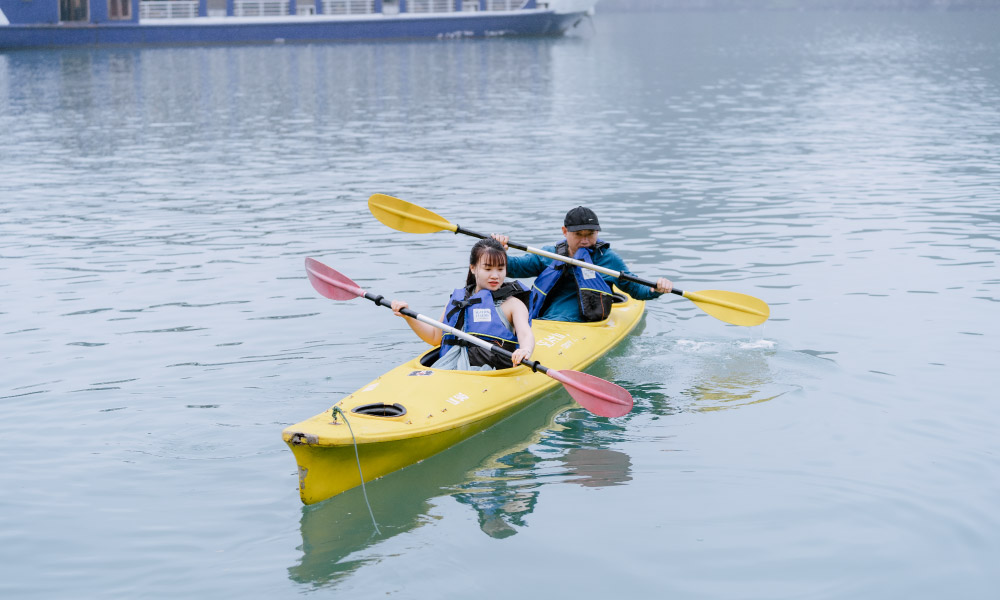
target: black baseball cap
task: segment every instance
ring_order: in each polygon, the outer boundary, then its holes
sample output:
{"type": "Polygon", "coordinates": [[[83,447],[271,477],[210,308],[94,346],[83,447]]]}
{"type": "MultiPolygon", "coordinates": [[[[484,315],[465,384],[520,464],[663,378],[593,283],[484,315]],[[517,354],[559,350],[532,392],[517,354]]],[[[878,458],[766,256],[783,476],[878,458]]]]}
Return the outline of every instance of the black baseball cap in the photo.
{"type": "Polygon", "coordinates": [[[597,216],[593,211],[585,207],[579,206],[567,212],[564,222],[564,225],[568,231],[592,230],[599,231],[601,230],[597,216]]]}

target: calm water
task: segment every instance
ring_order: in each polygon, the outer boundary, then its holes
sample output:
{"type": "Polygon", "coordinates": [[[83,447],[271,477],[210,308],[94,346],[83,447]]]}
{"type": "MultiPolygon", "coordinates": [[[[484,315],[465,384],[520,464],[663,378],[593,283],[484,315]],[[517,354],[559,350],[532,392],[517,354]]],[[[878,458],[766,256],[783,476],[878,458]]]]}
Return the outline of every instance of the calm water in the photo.
{"type": "Polygon", "coordinates": [[[124,598],[340,596],[350,598],[670,597],[675,598],[994,598],[1000,582],[1000,415],[996,408],[1000,286],[1000,13],[599,14],[577,37],[558,39],[220,48],[18,52],[0,58],[0,595],[124,598]],[[401,321],[367,303],[319,299],[304,278],[303,257],[315,256],[369,288],[435,315],[460,279],[471,240],[443,234],[416,236],[390,231],[370,217],[365,200],[377,191],[409,199],[473,230],[509,232],[516,241],[538,246],[555,241],[563,213],[579,203],[597,210],[607,238],[641,276],[670,276],[682,289],[726,289],[758,296],[772,305],[772,320],[755,329],[726,326],[675,295],[649,304],[644,329],[590,370],[631,390],[637,402],[632,415],[612,421],[592,417],[559,391],[472,441],[367,488],[382,535],[376,536],[359,489],[308,509],[298,501],[294,459],[279,437],[283,427],[313,415],[424,347],[401,321]]]}

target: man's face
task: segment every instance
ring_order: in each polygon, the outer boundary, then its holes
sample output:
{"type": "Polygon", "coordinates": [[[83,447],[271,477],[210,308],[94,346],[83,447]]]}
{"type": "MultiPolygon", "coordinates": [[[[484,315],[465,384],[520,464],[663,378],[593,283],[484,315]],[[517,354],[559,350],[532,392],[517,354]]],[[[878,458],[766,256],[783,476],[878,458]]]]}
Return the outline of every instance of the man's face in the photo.
{"type": "Polygon", "coordinates": [[[590,248],[595,246],[597,242],[597,236],[598,232],[595,230],[588,230],[570,231],[564,226],[562,229],[568,243],[568,248],[570,256],[574,256],[579,248],[590,248]]]}

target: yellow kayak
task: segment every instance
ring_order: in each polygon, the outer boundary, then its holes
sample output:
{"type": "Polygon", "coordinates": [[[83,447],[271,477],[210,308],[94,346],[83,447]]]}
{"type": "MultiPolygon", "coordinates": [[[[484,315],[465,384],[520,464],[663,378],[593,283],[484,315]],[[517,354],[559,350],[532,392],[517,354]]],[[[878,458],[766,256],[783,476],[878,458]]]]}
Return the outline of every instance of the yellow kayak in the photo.
{"type": "MultiPolygon", "coordinates": [[[[283,430],[283,439],[290,447],[298,464],[300,498],[306,504],[317,503],[362,484],[359,466],[367,482],[419,462],[480,432],[526,406],[532,400],[556,387],[559,382],[523,366],[497,371],[461,371],[441,370],[425,366],[437,358],[438,347],[393,369],[349,395],[328,410],[283,430]]],[[[623,296],[626,300],[614,304],[608,320],[594,323],[576,323],[536,320],[531,323],[536,342],[532,358],[552,369],[582,370],[616,346],[640,323],[646,303],[623,296]]]]}

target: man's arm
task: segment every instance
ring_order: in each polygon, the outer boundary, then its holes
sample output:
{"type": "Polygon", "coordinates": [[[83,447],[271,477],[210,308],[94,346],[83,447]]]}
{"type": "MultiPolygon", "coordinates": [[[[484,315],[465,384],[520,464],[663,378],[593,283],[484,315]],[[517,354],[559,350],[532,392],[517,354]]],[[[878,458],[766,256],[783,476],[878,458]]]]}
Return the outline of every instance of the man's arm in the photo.
{"type": "MultiPolygon", "coordinates": [[[[512,278],[527,277],[536,277],[544,271],[548,264],[547,259],[533,254],[524,254],[526,255],[516,257],[508,255],[507,262],[507,276],[512,278]]],[[[554,252],[554,248],[545,247],[544,250],[554,252]]]]}
{"type": "MultiPolygon", "coordinates": [[[[601,274],[602,276],[609,285],[616,285],[634,299],[641,300],[649,300],[657,298],[664,294],[655,291],[651,288],[635,282],[626,280],[620,280],[610,276],[601,274]]],[[[598,258],[597,265],[633,276],[636,276],[628,270],[628,268],[623,259],[613,251],[609,249],[605,249],[598,258]]]]}

